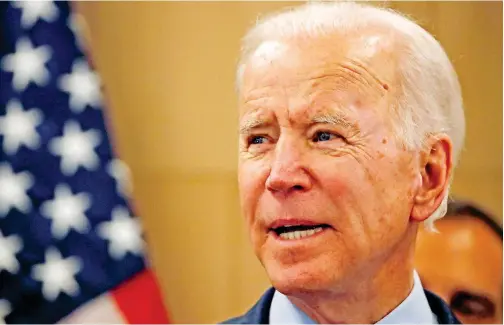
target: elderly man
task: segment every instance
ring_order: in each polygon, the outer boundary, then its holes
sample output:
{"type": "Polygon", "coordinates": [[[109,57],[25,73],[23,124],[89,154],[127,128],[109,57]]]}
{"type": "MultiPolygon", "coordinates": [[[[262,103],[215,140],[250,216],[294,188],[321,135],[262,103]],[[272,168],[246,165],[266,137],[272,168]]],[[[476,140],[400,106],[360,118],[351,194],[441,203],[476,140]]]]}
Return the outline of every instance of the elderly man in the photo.
{"type": "Polygon", "coordinates": [[[239,156],[239,186],[242,209],[255,251],[273,285],[249,312],[228,323],[457,323],[456,319],[440,298],[424,290],[414,270],[415,239],[419,225],[425,221],[429,226],[445,212],[450,181],[464,139],[464,117],[459,84],[453,68],[443,49],[431,35],[414,23],[391,11],[354,3],[311,3],[265,18],[245,36],[237,77],[240,125],[239,156]]]}
{"type": "Polygon", "coordinates": [[[439,233],[420,231],[417,241],[417,250],[415,256],[415,265],[425,287],[438,295],[448,303],[456,315],[463,323],[472,324],[503,324],[503,293],[502,289],[503,261],[502,228],[483,210],[468,202],[458,201],[449,202],[447,215],[435,225],[439,233]]]}

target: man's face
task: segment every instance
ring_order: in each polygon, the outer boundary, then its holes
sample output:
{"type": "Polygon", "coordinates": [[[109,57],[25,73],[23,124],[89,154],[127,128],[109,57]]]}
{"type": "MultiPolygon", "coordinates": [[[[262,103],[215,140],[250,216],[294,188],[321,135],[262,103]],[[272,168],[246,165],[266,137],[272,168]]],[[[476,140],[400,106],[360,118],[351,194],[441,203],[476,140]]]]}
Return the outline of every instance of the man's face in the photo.
{"type": "Polygon", "coordinates": [[[378,46],[385,43],[381,36],[369,35],[351,42],[333,37],[329,40],[299,40],[263,43],[249,61],[245,68],[240,96],[240,129],[239,184],[242,208],[256,254],[264,266],[273,285],[280,291],[287,294],[317,290],[338,289],[343,281],[379,266],[399,250],[410,226],[409,220],[418,172],[415,155],[402,149],[394,139],[391,129],[389,106],[396,88],[393,52],[378,46]]]}
{"type": "Polygon", "coordinates": [[[502,241],[487,225],[473,217],[460,216],[455,219],[443,219],[436,222],[436,227],[440,233],[419,232],[415,257],[415,263],[424,287],[430,290],[438,295],[449,304],[462,323],[502,323],[502,241]]]}

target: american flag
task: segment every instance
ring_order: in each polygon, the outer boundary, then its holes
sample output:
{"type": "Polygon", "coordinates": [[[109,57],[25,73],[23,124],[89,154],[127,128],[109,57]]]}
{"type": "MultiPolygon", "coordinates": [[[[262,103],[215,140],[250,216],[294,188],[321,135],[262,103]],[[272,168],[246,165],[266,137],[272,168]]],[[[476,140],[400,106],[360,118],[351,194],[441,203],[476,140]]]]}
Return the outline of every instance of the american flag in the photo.
{"type": "Polygon", "coordinates": [[[47,1],[0,2],[0,323],[110,322],[115,323],[166,323],[167,319],[154,276],[147,266],[144,241],[139,220],[134,216],[128,204],[126,167],[113,153],[104,119],[101,80],[86,58],[83,43],[79,37],[77,21],[68,3],[47,1]]]}

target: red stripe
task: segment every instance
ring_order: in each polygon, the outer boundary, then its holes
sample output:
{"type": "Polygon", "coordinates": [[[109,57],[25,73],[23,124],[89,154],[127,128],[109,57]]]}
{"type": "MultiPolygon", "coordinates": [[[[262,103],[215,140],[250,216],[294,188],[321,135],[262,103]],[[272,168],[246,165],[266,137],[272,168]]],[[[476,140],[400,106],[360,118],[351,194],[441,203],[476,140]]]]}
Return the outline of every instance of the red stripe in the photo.
{"type": "Polygon", "coordinates": [[[143,324],[147,323],[154,324],[164,324],[169,323],[166,310],[164,307],[158,284],[152,271],[147,269],[122,284],[112,291],[111,294],[123,315],[129,324],[143,324]]]}

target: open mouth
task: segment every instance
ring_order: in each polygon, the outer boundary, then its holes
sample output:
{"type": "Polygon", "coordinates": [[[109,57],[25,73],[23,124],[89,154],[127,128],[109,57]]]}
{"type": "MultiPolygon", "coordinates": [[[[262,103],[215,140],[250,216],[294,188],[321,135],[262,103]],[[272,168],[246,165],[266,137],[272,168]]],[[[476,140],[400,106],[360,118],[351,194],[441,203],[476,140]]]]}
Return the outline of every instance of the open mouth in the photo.
{"type": "Polygon", "coordinates": [[[298,239],[307,237],[312,236],[322,231],[327,228],[330,228],[330,226],[325,224],[321,224],[319,225],[288,225],[270,229],[272,231],[276,233],[281,239],[290,240],[298,239]]]}

